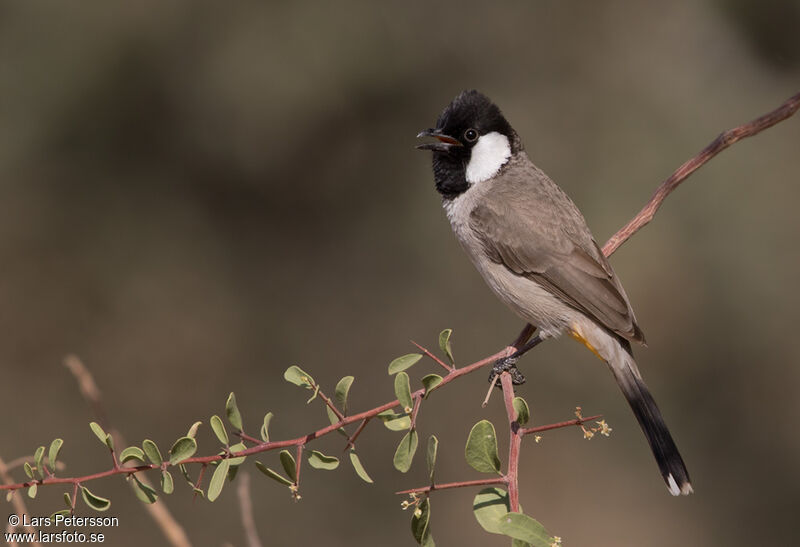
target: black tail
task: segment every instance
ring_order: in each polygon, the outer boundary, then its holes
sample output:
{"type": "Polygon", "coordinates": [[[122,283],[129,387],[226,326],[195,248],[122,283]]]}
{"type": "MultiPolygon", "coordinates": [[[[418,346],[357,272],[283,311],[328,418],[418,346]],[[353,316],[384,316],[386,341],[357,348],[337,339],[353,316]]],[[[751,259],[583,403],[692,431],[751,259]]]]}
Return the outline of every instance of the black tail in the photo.
{"type": "Polygon", "coordinates": [[[620,343],[625,351],[621,351],[619,360],[615,359],[609,364],[621,389],[636,417],[649,443],[662,475],[672,495],[687,495],[693,492],[688,472],[681,456],[673,440],[656,403],[642,379],[632,355],[629,343],[620,343]]]}

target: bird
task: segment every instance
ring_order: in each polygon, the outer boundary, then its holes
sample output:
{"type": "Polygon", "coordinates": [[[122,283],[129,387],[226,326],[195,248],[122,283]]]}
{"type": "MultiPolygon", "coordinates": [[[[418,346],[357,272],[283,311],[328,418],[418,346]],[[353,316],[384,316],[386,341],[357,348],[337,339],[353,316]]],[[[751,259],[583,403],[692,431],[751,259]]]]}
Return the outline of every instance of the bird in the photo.
{"type": "MultiPolygon", "coordinates": [[[[631,342],[645,344],[645,338],[621,282],[593,237],[582,214],[567,194],[530,160],[519,136],[496,105],[478,90],[466,90],[457,95],[438,117],[435,127],[421,131],[416,137],[429,141],[416,145],[417,149],[431,151],[434,181],[453,231],[471,261],[496,296],[519,317],[537,329],[535,338],[518,351],[516,355],[546,339],[568,334],[583,344],[607,364],[639,423],[670,493],[675,496],[691,494],[693,490],[687,469],[657,405],[643,380],[633,355],[631,342]]],[[[514,367],[516,356],[496,364],[495,374],[514,367]]]]}

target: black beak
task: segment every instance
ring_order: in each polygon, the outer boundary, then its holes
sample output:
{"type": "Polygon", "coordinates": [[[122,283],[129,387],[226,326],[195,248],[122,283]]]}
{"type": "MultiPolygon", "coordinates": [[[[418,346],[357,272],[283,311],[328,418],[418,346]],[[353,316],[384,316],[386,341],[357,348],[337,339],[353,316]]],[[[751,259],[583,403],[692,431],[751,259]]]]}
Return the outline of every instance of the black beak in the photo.
{"type": "Polygon", "coordinates": [[[416,148],[420,150],[430,150],[438,152],[449,152],[451,149],[464,146],[461,142],[456,139],[445,134],[440,129],[427,129],[420,132],[417,136],[417,138],[432,137],[437,141],[424,143],[417,145],[416,148]]]}

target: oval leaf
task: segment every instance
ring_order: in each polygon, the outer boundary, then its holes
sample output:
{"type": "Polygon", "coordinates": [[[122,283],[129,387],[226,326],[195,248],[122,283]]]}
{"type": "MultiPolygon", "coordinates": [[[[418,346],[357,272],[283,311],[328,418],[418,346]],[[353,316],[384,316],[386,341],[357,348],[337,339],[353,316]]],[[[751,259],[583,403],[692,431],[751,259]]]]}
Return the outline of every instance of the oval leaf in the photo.
{"type": "Polygon", "coordinates": [[[506,535],[515,539],[523,541],[535,547],[548,547],[553,544],[553,539],[539,522],[529,516],[519,513],[514,513],[508,512],[499,519],[499,524],[498,528],[502,534],[506,535]]]}
{"type": "Polygon", "coordinates": [[[161,453],[154,441],[147,439],[145,439],[142,444],[142,447],[144,452],[153,465],[159,466],[162,464],[163,460],[161,453]]]}
{"type": "Polygon", "coordinates": [[[106,444],[106,439],[107,435],[101,426],[97,423],[93,421],[89,425],[93,432],[101,442],[101,443],[106,444]]]}
{"type": "Polygon", "coordinates": [[[404,355],[393,360],[388,367],[388,373],[392,375],[407,369],[414,365],[422,358],[422,354],[416,353],[413,353],[404,355]]]}
{"type": "Polygon", "coordinates": [[[444,329],[439,335],[439,346],[443,353],[445,353],[451,364],[454,364],[454,360],[451,347],[450,340],[452,333],[452,329],[444,329]]]}
{"type": "Polygon", "coordinates": [[[56,468],[56,462],[61,448],[63,444],[63,439],[59,438],[55,438],[51,443],[49,448],[48,457],[49,464],[54,472],[56,468]]]}
{"type": "Polygon", "coordinates": [[[395,378],[394,387],[396,397],[406,412],[410,412],[413,407],[414,402],[413,401],[410,389],[410,385],[409,376],[404,372],[399,372],[395,378]]]}
{"type": "Polygon", "coordinates": [[[233,392],[231,392],[226,402],[226,414],[229,422],[236,430],[241,431],[243,430],[242,419],[237,405],[235,396],[233,392]]]}
{"type": "Polygon", "coordinates": [[[503,534],[500,530],[500,518],[508,513],[510,506],[507,492],[500,488],[494,487],[490,487],[480,491],[475,497],[473,503],[473,510],[475,518],[484,530],[491,533],[498,534],[503,534]]]}
{"type": "Polygon", "coordinates": [[[229,460],[225,459],[219,462],[215,469],[208,487],[207,495],[207,499],[211,502],[215,501],[220,494],[224,485],[230,465],[229,460]]]}
{"type": "Polygon", "coordinates": [[[282,466],[287,475],[294,480],[296,477],[296,463],[294,458],[292,454],[287,450],[282,450],[279,455],[282,466]]]}
{"type": "Polygon", "coordinates": [[[269,442],[269,434],[268,430],[273,414],[272,412],[268,412],[264,417],[263,424],[261,428],[261,436],[264,442],[269,442]]]}
{"type": "Polygon", "coordinates": [[[487,420],[482,420],[473,426],[468,439],[465,449],[465,457],[468,464],[478,471],[484,473],[500,473],[500,464],[495,429],[493,425],[487,420]]]}
{"type": "Polygon", "coordinates": [[[135,475],[131,475],[131,486],[137,498],[141,501],[147,504],[151,504],[158,500],[158,496],[154,488],[141,482],[135,475]]]}
{"type": "Polygon", "coordinates": [[[404,435],[397,448],[393,460],[394,467],[398,470],[404,473],[410,469],[418,444],[418,435],[416,430],[412,430],[404,435]]]}
{"type": "Polygon", "coordinates": [[[361,462],[360,459],[355,451],[351,449],[350,454],[350,460],[353,467],[358,476],[363,480],[368,483],[372,484],[373,481],[366,471],[361,462]]]}
{"type": "Polygon", "coordinates": [[[23,467],[25,473],[28,478],[33,479],[34,477],[34,472],[32,467],[28,462],[24,462],[23,467]]]}
{"type": "Polygon", "coordinates": [[[187,433],[187,437],[195,438],[199,427],[203,423],[200,421],[196,421],[190,428],[187,433]]]}
{"type": "Polygon", "coordinates": [[[182,437],[176,441],[170,450],[170,464],[174,465],[183,461],[192,456],[197,451],[197,444],[196,440],[190,437],[182,437]]]}
{"type": "Polygon", "coordinates": [[[38,490],[38,485],[36,484],[32,484],[27,490],[27,494],[29,498],[33,499],[36,497],[38,490]]]}
{"type": "Polygon", "coordinates": [[[221,443],[227,446],[229,441],[228,436],[223,423],[221,419],[217,415],[213,415],[210,420],[210,425],[214,433],[218,439],[221,443]]]}
{"type": "Polygon", "coordinates": [[[354,376],[345,376],[337,383],[334,396],[343,414],[347,415],[347,401],[350,388],[354,380],[354,376]]]}
{"type": "Polygon", "coordinates": [[[312,450],[308,458],[309,464],[316,469],[331,470],[335,469],[339,466],[339,462],[338,458],[331,456],[327,456],[320,452],[315,450],[312,450]]]}
{"type": "Polygon", "coordinates": [[[312,390],[314,382],[312,377],[296,365],[292,365],[285,371],[284,376],[285,380],[298,386],[305,387],[312,390]]]}
{"type": "Polygon", "coordinates": [[[430,503],[429,498],[426,497],[418,504],[411,521],[411,526],[412,532],[417,542],[421,545],[426,545],[430,536],[429,521],[430,523],[430,503]]]}
{"type": "Polygon", "coordinates": [[[82,486],[81,489],[82,497],[85,503],[91,508],[95,510],[100,512],[108,510],[111,504],[110,500],[95,495],[84,486],[82,486]]]}
{"type": "Polygon", "coordinates": [[[443,380],[443,378],[436,374],[430,374],[423,377],[421,381],[426,390],[424,396],[426,398],[428,397],[429,393],[435,389],[443,380]]]}
{"type": "Polygon", "coordinates": [[[435,465],[437,457],[438,449],[438,440],[436,436],[432,435],[429,438],[427,449],[427,465],[431,484],[435,483],[434,482],[434,477],[435,465]]]}
{"type": "Polygon", "coordinates": [[[395,414],[393,410],[388,410],[378,414],[377,416],[382,422],[386,428],[392,431],[399,431],[408,430],[412,424],[409,416],[404,414],[395,414]]]}
{"type": "Polygon", "coordinates": [[[530,417],[530,413],[529,408],[527,402],[523,398],[519,397],[515,397],[512,402],[514,408],[517,415],[516,421],[517,421],[519,425],[524,425],[529,422],[530,417]]]}
{"type": "Polygon", "coordinates": [[[266,467],[262,462],[256,461],[256,467],[263,473],[267,476],[276,481],[286,486],[292,486],[294,483],[271,469],[266,467]]]}
{"type": "Polygon", "coordinates": [[[44,470],[42,465],[43,457],[44,459],[45,447],[41,446],[36,449],[34,455],[34,459],[37,471],[41,479],[45,477],[44,470]]]}
{"type": "Polygon", "coordinates": [[[145,455],[143,450],[135,446],[131,446],[123,450],[120,455],[120,462],[124,463],[130,460],[138,460],[143,463],[145,463],[145,455]]]}
{"type": "Polygon", "coordinates": [[[172,494],[174,490],[174,483],[173,478],[170,472],[166,470],[163,470],[161,476],[161,488],[164,494],[172,494]]]}

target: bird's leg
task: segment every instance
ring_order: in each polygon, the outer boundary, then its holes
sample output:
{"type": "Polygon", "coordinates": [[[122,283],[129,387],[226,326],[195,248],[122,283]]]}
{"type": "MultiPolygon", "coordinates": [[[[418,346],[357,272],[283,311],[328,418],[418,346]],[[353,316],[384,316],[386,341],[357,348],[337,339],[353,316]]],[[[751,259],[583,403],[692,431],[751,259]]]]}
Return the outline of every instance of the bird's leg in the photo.
{"type": "MultiPolygon", "coordinates": [[[[516,363],[520,357],[535,347],[544,340],[539,333],[524,345],[520,347],[510,356],[497,360],[494,364],[488,381],[492,382],[494,378],[503,372],[507,371],[512,375],[512,384],[519,385],[525,383],[525,377],[516,367],[516,363]]],[[[523,334],[526,332],[524,329],[523,334]]]]}

